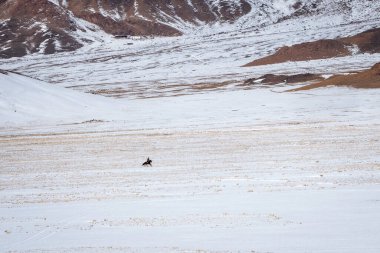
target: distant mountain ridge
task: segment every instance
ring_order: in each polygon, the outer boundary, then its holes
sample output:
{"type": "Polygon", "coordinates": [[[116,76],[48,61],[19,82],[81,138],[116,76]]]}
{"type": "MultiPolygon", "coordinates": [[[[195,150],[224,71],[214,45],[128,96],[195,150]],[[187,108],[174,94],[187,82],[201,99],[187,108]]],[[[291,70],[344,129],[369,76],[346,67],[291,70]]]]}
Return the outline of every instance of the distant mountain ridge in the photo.
{"type": "Polygon", "coordinates": [[[268,1],[260,0],[127,0],[123,1],[113,0],[86,0],[82,1],[72,0],[0,0],[0,57],[5,58],[21,56],[37,52],[48,54],[65,51],[73,51],[92,41],[101,33],[125,36],[179,36],[185,33],[191,33],[194,28],[219,23],[238,23],[242,26],[249,27],[258,27],[297,18],[306,16],[341,15],[342,19],[346,17],[354,22],[358,18],[365,18],[367,10],[372,8],[375,13],[379,11],[380,0],[272,0],[268,1]]]}

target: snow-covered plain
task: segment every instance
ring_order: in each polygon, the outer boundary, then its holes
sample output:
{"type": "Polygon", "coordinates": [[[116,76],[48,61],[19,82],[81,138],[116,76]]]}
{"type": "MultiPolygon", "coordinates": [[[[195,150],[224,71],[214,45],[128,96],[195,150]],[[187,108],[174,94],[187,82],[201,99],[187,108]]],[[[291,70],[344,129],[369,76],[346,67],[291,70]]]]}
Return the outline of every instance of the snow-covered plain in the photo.
{"type": "Polygon", "coordinates": [[[317,22],[311,17],[303,22],[283,22],[257,31],[246,26],[237,32],[231,27],[211,29],[179,38],[158,38],[138,41],[120,40],[105,37],[75,53],[65,53],[52,56],[34,55],[19,59],[0,60],[0,69],[11,69],[42,80],[38,81],[16,74],[0,74],[0,252],[275,252],[281,253],[328,252],[335,253],[355,252],[380,253],[380,91],[343,88],[328,88],[292,93],[282,92],[286,87],[247,89],[238,85],[246,78],[269,73],[286,73],[315,72],[325,74],[363,69],[380,60],[380,55],[358,55],[330,60],[280,64],[254,68],[240,68],[243,64],[269,53],[279,46],[317,39],[351,35],[379,25],[379,18],[353,23],[338,19],[324,19],[317,22]],[[82,93],[98,90],[113,91],[108,98],[82,93]],[[140,167],[148,155],[153,161],[153,167],[140,167]],[[225,82],[222,86],[209,85],[225,82]],[[71,87],[79,92],[62,88],[71,87]]]}
{"type": "MultiPolygon", "coordinates": [[[[294,93],[280,93],[266,89],[215,92],[188,96],[133,100],[129,101],[106,98],[93,101],[93,95],[81,94],[69,90],[64,93],[60,87],[49,87],[48,94],[54,98],[49,108],[36,106],[29,118],[8,123],[0,128],[0,227],[0,251],[5,252],[337,252],[378,252],[380,248],[378,237],[380,230],[380,121],[380,91],[330,88],[294,93]],[[70,106],[60,106],[62,97],[56,95],[58,90],[65,100],[81,97],[80,107],[93,106],[91,110],[84,111],[81,119],[70,106]],[[66,115],[58,123],[41,117],[38,125],[34,120],[38,111],[66,115]],[[151,156],[154,167],[140,167],[146,156],[151,156]],[[101,113],[106,100],[106,110],[116,110],[116,114],[101,113]],[[89,117],[98,121],[88,122],[89,117]]],[[[47,89],[46,84],[10,73],[6,78],[41,86],[47,89]]],[[[33,101],[23,101],[33,108],[33,101]]]]}

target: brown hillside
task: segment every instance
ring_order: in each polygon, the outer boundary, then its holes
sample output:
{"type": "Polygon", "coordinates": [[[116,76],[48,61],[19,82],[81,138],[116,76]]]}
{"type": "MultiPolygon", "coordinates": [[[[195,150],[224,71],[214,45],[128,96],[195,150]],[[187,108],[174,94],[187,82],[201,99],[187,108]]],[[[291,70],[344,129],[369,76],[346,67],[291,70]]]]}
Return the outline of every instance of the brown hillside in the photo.
{"type": "Polygon", "coordinates": [[[50,54],[62,51],[72,51],[79,48],[83,45],[68,33],[71,31],[76,31],[77,27],[71,21],[69,13],[65,11],[61,8],[46,0],[29,0],[27,1],[16,0],[12,1],[0,1],[0,19],[7,20],[0,23],[0,44],[8,49],[0,51],[0,58],[7,58],[16,56],[24,56],[29,52],[33,53],[42,50],[46,54],[50,54]],[[56,41],[61,45],[58,49],[56,46],[56,41]]]}
{"type": "Polygon", "coordinates": [[[347,86],[357,88],[380,88],[380,63],[376,63],[371,69],[356,74],[346,75],[336,75],[318,83],[313,84],[304,86],[296,89],[288,90],[291,91],[295,91],[308,90],[316,88],[324,87],[329,86],[347,86]]]}
{"type": "Polygon", "coordinates": [[[49,54],[57,52],[76,50],[85,44],[91,43],[91,39],[76,32],[95,29],[84,24],[81,20],[85,20],[98,26],[107,33],[120,37],[135,36],[175,36],[182,35],[177,24],[191,24],[195,26],[227,21],[232,22],[251,11],[251,4],[245,0],[227,1],[219,1],[211,5],[209,0],[125,0],[59,0],[55,1],[45,0],[0,0],[0,58],[18,57],[38,52],[49,54]]]}
{"type": "Polygon", "coordinates": [[[195,24],[200,21],[207,23],[219,21],[232,21],[248,13],[251,9],[249,4],[244,0],[238,0],[240,7],[237,8],[232,4],[226,1],[214,6],[209,4],[204,0],[194,0],[190,1],[176,0],[136,0],[124,1],[92,0],[80,1],[74,0],[67,0],[67,9],[73,12],[75,16],[86,20],[99,26],[107,32],[114,35],[134,35],[143,36],[148,35],[171,36],[178,36],[182,33],[168,24],[163,24],[163,21],[176,20],[181,20],[195,24]]]}
{"type": "Polygon", "coordinates": [[[375,53],[380,52],[380,28],[377,28],[366,31],[354,36],[339,39],[329,40],[320,40],[312,42],[308,42],[294,45],[289,47],[285,46],[281,48],[275,53],[269,56],[255,60],[243,66],[245,67],[264,65],[281,63],[291,61],[301,61],[321,59],[352,55],[350,48],[357,46],[359,50],[359,53],[375,53]]]}
{"type": "Polygon", "coordinates": [[[320,41],[310,42],[295,45],[290,47],[286,46],[281,48],[274,54],[254,61],[243,66],[246,66],[244,67],[255,66],[273,64],[285,62],[290,61],[302,61],[309,60],[322,59],[340,56],[346,56],[350,54],[350,52],[347,48],[348,44],[340,41],[334,40],[318,40],[320,41]]]}
{"type": "Polygon", "coordinates": [[[380,52],[380,28],[375,28],[377,29],[372,29],[359,34],[354,36],[341,39],[342,42],[353,44],[358,46],[361,52],[372,53],[376,53],[380,52]]]}

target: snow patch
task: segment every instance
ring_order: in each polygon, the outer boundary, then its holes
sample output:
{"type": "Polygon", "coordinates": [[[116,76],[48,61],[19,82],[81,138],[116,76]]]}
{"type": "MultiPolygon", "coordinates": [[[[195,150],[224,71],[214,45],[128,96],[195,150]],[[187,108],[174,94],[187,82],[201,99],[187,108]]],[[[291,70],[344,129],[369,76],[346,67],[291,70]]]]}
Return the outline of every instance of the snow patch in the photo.
{"type": "Polygon", "coordinates": [[[355,55],[360,53],[360,49],[357,45],[353,45],[346,48],[350,51],[350,53],[353,55],[355,55]]]}
{"type": "Polygon", "coordinates": [[[59,0],[47,0],[50,2],[58,6],[60,6],[60,4],[59,0]]]}

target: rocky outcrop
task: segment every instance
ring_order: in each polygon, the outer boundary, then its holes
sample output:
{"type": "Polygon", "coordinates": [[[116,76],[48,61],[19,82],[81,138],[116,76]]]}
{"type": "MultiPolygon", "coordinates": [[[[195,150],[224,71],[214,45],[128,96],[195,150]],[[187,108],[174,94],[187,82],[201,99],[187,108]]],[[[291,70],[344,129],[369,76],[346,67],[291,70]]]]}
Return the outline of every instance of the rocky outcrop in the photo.
{"type": "Polygon", "coordinates": [[[285,46],[277,50],[277,52],[272,55],[259,59],[253,61],[245,65],[246,67],[281,63],[291,61],[301,61],[321,59],[346,56],[358,53],[376,53],[380,52],[380,28],[369,30],[354,36],[331,40],[320,40],[312,42],[308,42],[294,45],[289,47],[285,46]]]}

